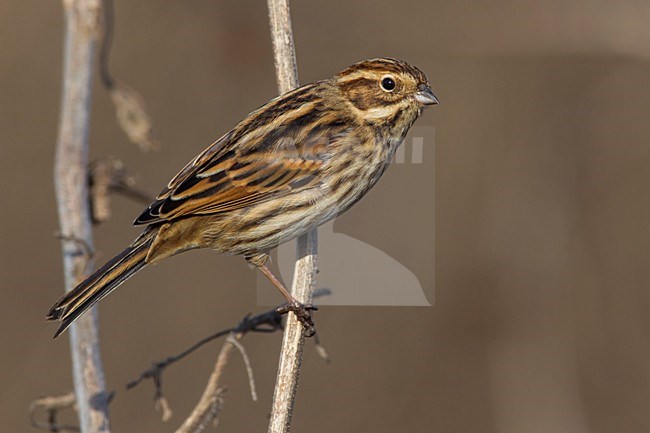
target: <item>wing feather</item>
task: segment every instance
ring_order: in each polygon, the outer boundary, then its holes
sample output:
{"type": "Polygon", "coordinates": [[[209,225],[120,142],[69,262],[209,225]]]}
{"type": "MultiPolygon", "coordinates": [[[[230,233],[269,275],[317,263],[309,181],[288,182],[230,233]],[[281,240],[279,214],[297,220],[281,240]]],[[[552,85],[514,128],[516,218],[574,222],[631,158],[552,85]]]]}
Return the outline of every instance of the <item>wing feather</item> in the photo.
{"type": "MultiPolygon", "coordinates": [[[[292,193],[299,189],[316,187],[319,183],[319,176],[330,156],[330,143],[346,133],[343,122],[339,122],[340,128],[317,128],[319,117],[313,117],[314,127],[304,124],[304,109],[299,117],[284,119],[275,119],[271,123],[277,126],[262,134],[249,134],[240,130],[242,125],[257,124],[250,116],[269,118],[268,111],[273,109],[273,104],[287,105],[281,97],[255,112],[186,165],[168,184],[155,200],[135,221],[135,225],[148,224],[195,215],[215,214],[237,210],[280,196],[292,193]]],[[[320,112],[320,118],[327,117],[327,113],[320,112]]],[[[279,112],[276,116],[289,116],[279,112]]],[[[305,92],[299,94],[304,98],[305,92]]]]}

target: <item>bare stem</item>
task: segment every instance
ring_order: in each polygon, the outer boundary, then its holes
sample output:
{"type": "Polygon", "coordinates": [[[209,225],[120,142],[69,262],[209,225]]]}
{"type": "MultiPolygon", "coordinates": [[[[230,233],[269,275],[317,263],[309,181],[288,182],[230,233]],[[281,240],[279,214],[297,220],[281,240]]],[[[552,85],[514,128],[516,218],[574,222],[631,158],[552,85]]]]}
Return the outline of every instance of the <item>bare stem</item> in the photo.
{"type": "Polygon", "coordinates": [[[216,420],[223,404],[223,396],[225,389],[219,386],[220,380],[231,353],[235,347],[235,342],[242,338],[245,333],[238,333],[233,335],[225,341],[219,354],[213,371],[199,401],[190,415],[176,431],[176,433],[196,433],[204,430],[207,425],[216,420]]]}
{"type": "MultiPolygon", "coordinates": [[[[302,326],[293,314],[288,314],[281,350],[270,421],[268,429],[268,433],[284,433],[289,431],[296,393],[305,337],[302,326]]],[[[269,16],[278,89],[281,94],[289,91],[298,86],[298,77],[289,6],[289,0],[268,0],[269,16]]],[[[293,297],[304,304],[311,302],[315,285],[317,249],[317,230],[312,231],[297,240],[297,260],[295,265],[292,292],[293,297]]]]}
{"type": "MultiPolygon", "coordinates": [[[[100,26],[101,0],[63,0],[65,23],[63,87],[54,172],[56,193],[62,243],[65,290],[69,291],[82,279],[92,265],[88,249],[92,249],[92,227],[88,196],[87,173],[89,124],[94,52],[100,26]]],[[[79,319],[71,328],[70,336],[75,396],[78,405],[80,426],[82,433],[109,432],[108,403],[99,348],[96,313],[92,311],[79,319]]]]}

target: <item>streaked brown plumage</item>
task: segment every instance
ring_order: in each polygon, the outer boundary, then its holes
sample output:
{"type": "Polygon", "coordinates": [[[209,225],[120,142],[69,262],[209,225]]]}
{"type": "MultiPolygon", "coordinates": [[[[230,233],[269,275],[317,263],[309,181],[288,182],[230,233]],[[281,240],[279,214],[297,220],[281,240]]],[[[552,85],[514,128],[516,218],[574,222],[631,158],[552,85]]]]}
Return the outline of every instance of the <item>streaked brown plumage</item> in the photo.
{"type": "MultiPolygon", "coordinates": [[[[253,112],[184,167],[168,184],[153,203],[135,220],[135,225],[149,225],[136,241],[55,303],[46,318],[63,322],[55,335],[60,334],[80,315],[144,266],[184,251],[197,248],[211,248],[221,253],[244,255],[246,259],[273,280],[266,265],[269,250],[282,243],[297,237],[341,214],[361,198],[380,178],[406,134],[425,106],[438,103],[421,71],[400,60],[380,58],[359,62],[329,79],[306,85],[280,96],[253,112]]],[[[273,281],[306,323],[310,318],[277,281],[273,281]]]]}

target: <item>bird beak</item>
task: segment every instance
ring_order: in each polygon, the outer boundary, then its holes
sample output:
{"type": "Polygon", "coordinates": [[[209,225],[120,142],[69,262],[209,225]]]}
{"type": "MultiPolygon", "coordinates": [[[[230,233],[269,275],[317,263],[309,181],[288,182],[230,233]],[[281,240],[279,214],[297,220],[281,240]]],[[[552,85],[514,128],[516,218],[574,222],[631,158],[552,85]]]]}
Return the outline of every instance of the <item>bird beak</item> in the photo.
{"type": "Polygon", "coordinates": [[[415,95],[415,99],[419,102],[425,105],[435,105],[439,104],[439,102],[429,86],[425,84],[419,84],[419,91],[415,95]]]}

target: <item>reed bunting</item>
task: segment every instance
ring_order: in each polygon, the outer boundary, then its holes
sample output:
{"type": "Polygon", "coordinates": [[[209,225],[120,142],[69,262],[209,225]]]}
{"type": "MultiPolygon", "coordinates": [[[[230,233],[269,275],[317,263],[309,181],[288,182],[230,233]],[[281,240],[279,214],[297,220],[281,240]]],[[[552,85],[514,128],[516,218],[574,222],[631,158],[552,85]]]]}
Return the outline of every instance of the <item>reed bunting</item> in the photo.
{"type": "Polygon", "coordinates": [[[278,97],[253,112],[191,161],[172,179],[154,201],[135,221],[135,225],[146,225],[145,230],[133,243],[56,302],[49,311],[47,319],[62,321],[55,338],[88,309],[145,266],[182,252],[198,248],[211,248],[220,253],[243,255],[250,264],[260,269],[281,292],[288,303],[283,311],[293,311],[307,328],[313,329],[309,309],[295,300],[267,266],[270,250],[315,228],[343,213],[364,196],[377,182],[388,166],[397,148],[426,105],[438,104],[423,72],[403,61],[387,58],[377,58],[356,63],[331,78],[303,86],[278,97]]]}

